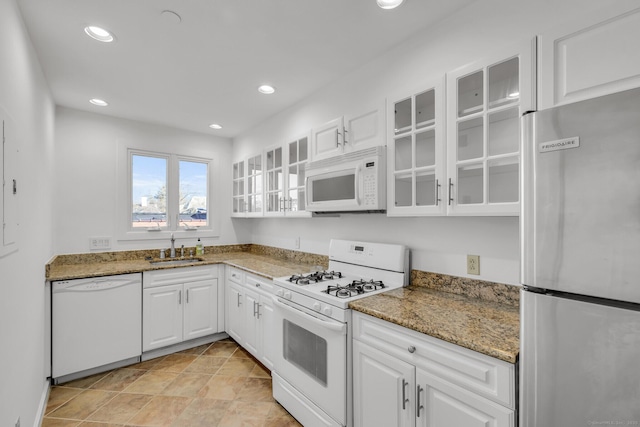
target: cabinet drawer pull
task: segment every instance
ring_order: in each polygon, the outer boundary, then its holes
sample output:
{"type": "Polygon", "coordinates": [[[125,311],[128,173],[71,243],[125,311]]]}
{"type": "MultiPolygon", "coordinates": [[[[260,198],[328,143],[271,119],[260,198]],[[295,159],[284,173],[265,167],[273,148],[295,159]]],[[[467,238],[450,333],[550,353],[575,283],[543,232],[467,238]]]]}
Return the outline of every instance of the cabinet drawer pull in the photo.
{"type": "Polygon", "coordinates": [[[448,205],[451,205],[454,200],[452,196],[452,191],[453,185],[452,180],[453,179],[449,178],[448,183],[449,183],[448,187],[448,205]]]}
{"type": "Polygon", "coordinates": [[[420,412],[424,407],[425,406],[421,405],[421,396],[420,398],[421,393],[424,389],[421,388],[419,384],[417,387],[416,407],[416,416],[419,417],[420,417],[420,412]]]}
{"type": "Polygon", "coordinates": [[[410,402],[408,398],[406,398],[406,388],[408,384],[404,378],[402,380],[402,409],[405,410],[406,410],[406,403],[410,402]]]}
{"type": "Polygon", "coordinates": [[[182,290],[180,290],[178,296],[179,296],[178,300],[178,304],[181,305],[182,303],[182,290]]]}
{"type": "Polygon", "coordinates": [[[409,353],[414,353],[416,349],[415,346],[411,345],[412,346],[409,346],[407,350],[408,350],[409,353]]]}

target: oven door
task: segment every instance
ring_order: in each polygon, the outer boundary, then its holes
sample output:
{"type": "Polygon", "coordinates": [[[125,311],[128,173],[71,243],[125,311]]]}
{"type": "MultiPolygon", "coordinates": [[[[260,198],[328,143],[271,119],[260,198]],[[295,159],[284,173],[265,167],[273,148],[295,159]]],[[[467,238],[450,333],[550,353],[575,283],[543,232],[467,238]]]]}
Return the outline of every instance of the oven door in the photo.
{"type": "Polygon", "coordinates": [[[361,209],[361,193],[363,189],[361,187],[361,162],[356,161],[319,169],[312,169],[307,171],[306,184],[306,210],[317,212],[346,211],[361,209]]]}
{"type": "MultiPolygon", "coordinates": [[[[346,425],[346,401],[347,325],[329,318],[316,315],[300,306],[295,307],[274,296],[275,338],[275,349],[274,371],[301,394],[320,408],[341,425],[346,425]]],[[[287,408],[293,413],[293,409],[287,408]]]]}

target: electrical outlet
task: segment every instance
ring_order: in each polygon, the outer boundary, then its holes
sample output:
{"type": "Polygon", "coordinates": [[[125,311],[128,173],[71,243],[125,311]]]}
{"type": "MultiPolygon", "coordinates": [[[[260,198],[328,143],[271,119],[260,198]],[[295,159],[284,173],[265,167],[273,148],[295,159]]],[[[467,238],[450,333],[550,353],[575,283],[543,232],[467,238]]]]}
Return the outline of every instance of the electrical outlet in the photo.
{"type": "Polygon", "coordinates": [[[90,250],[103,250],[110,249],[111,247],[111,237],[90,237],[89,240],[90,246],[90,250]]]}
{"type": "Polygon", "coordinates": [[[477,255],[467,255],[467,274],[478,275],[480,274],[479,256],[477,255]]]}

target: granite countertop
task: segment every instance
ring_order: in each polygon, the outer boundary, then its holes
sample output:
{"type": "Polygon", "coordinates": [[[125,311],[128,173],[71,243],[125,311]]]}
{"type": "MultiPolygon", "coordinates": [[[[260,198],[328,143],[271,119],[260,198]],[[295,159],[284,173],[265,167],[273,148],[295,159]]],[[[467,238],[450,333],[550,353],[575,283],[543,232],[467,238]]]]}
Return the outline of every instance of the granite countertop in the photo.
{"type": "MultiPolygon", "coordinates": [[[[449,292],[424,286],[413,278],[411,286],[386,292],[351,302],[349,306],[355,310],[475,351],[511,363],[516,363],[519,351],[519,308],[517,300],[518,287],[510,286],[511,299],[505,300],[504,295],[500,295],[508,285],[499,285],[498,297],[472,296],[449,292]]],[[[481,292],[487,293],[487,289],[482,288],[481,292]]]]}
{"type": "Polygon", "coordinates": [[[217,264],[227,264],[269,279],[286,276],[302,272],[309,272],[315,264],[326,267],[327,262],[326,257],[310,254],[298,253],[293,257],[281,253],[275,247],[273,254],[267,249],[258,247],[258,250],[241,250],[244,248],[234,248],[230,251],[217,252],[211,253],[214,248],[207,248],[204,255],[198,256],[202,261],[177,265],[151,264],[145,257],[152,258],[158,251],[139,251],[90,254],[64,255],[55,257],[46,266],[46,280],[53,281],[124,274],[155,270],[217,264]]]}

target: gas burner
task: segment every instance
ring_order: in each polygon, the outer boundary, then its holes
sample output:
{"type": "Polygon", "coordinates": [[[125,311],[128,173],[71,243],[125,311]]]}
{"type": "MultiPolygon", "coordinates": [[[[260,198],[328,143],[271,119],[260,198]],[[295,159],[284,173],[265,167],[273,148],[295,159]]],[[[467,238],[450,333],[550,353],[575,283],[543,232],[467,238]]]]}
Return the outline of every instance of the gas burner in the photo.
{"type": "Polygon", "coordinates": [[[382,281],[367,280],[353,280],[350,284],[344,285],[328,285],[325,293],[341,298],[347,298],[385,288],[385,286],[382,281]]]}
{"type": "Polygon", "coordinates": [[[318,271],[314,274],[321,277],[326,280],[330,280],[340,278],[344,277],[343,276],[341,272],[332,271],[328,271],[324,270],[326,271],[318,271]]]}
{"type": "Polygon", "coordinates": [[[316,283],[324,279],[320,272],[314,272],[316,273],[293,275],[287,280],[298,285],[307,285],[311,283],[316,283]]]}

